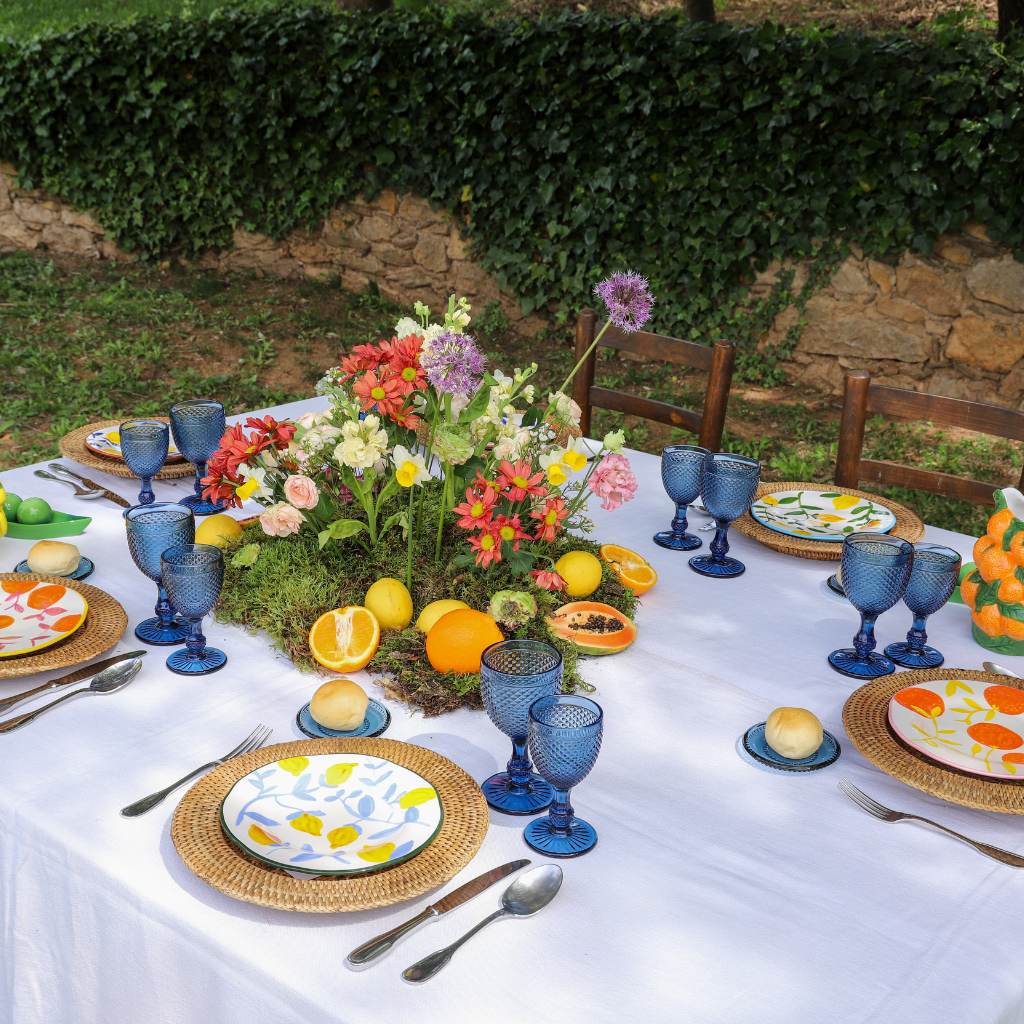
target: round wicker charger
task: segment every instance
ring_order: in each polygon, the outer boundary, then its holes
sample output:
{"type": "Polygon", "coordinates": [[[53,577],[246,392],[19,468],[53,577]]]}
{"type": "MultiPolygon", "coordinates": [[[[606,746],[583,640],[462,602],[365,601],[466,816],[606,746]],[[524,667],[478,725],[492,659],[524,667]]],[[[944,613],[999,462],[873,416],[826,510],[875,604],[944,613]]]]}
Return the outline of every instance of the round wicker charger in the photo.
{"type": "MultiPolygon", "coordinates": [[[[121,420],[104,420],[90,423],[70,432],[59,440],[59,448],[62,455],[84,466],[124,478],[134,478],[134,475],[121,460],[98,455],[88,449],[85,444],[85,439],[95,430],[119,427],[121,420]]],[[[166,464],[153,478],[158,480],[181,479],[195,476],[195,467],[185,460],[166,464]]],[[[152,418],[168,422],[168,417],[157,416],[152,418]]]]}
{"type": "MultiPolygon", "coordinates": [[[[815,560],[838,561],[841,557],[842,543],[837,542],[812,540],[784,535],[768,528],[755,520],[748,511],[733,524],[732,528],[772,549],[788,555],[815,560]]],[[[756,497],[784,490],[799,489],[826,489],[837,493],[851,495],[884,503],[896,516],[896,526],[887,534],[915,543],[924,536],[924,522],[907,508],[893,501],[860,490],[816,483],[784,481],[760,483],[756,497]]]]}
{"type": "Polygon", "coordinates": [[[223,894],[243,901],[282,910],[327,913],[373,909],[412,899],[441,886],[472,860],[479,849],[489,827],[488,809],[479,785],[462,769],[438,753],[409,743],[384,739],[319,739],[276,744],[233,759],[210,772],[189,790],[174,812],[171,828],[172,841],[187,868],[223,894]],[[418,773],[437,789],[445,816],[437,836],[417,856],[390,869],[363,876],[298,878],[249,857],[225,837],[220,821],[221,804],[233,784],[249,772],[267,763],[293,756],[343,752],[362,753],[387,759],[418,773]]]}
{"type": "Polygon", "coordinates": [[[122,636],[128,624],[127,616],[122,606],[112,596],[92,585],[63,577],[26,573],[0,573],[0,582],[34,580],[63,585],[80,593],[88,603],[88,610],[84,624],[65,640],[37,652],[0,660],[0,679],[15,678],[55,669],[72,667],[87,661],[113,647],[122,636]]]}
{"type": "Polygon", "coordinates": [[[912,750],[896,737],[888,725],[887,712],[889,701],[898,690],[919,682],[940,679],[976,680],[1024,689],[1024,680],[975,670],[942,667],[892,674],[865,684],[851,694],[843,708],[844,727],[853,744],[864,757],[887,774],[915,788],[949,802],[976,809],[1011,814],[1024,814],[1024,781],[984,778],[931,762],[912,750]]]}

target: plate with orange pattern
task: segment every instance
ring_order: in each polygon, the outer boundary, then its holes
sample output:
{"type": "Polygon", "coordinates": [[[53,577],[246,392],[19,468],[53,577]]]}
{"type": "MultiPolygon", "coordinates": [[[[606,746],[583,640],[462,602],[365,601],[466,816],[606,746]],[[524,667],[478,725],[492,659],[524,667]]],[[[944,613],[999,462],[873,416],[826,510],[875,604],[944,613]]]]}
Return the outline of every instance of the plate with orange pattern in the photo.
{"type": "Polygon", "coordinates": [[[901,740],[926,759],[975,775],[993,778],[1024,781],[1024,689],[982,681],[943,679],[922,682],[897,691],[890,700],[887,714],[890,727],[901,740]]]}
{"type": "Polygon", "coordinates": [[[64,640],[81,627],[87,617],[88,605],[81,593],[66,586],[45,581],[7,579],[0,582],[0,658],[31,654],[64,640]]]}

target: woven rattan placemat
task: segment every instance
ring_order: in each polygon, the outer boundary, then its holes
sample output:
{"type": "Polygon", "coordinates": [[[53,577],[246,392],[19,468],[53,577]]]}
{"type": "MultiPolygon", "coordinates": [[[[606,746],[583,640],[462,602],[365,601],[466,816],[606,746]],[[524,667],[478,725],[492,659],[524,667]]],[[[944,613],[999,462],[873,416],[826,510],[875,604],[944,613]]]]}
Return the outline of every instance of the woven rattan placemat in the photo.
{"type": "MultiPolygon", "coordinates": [[[[732,528],[779,552],[807,559],[838,561],[841,556],[842,546],[841,542],[808,540],[784,535],[768,528],[755,520],[748,511],[734,523],[732,528]]],[[[893,511],[898,521],[889,534],[915,543],[923,537],[924,525],[920,518],[907,508],[888,499],[859,490],[840,487],[829,484],[784,481],[759,484],[757,497],[785,490],[823,490],[865,498],[884,505],[893,511]]]]}
{"type": "MultiPolygon", "coordinates": [[[[106,430],[119,427],[121,420],[106,420],[90,423],[70,432],[59,440],[59,448],[62,455],[84,466],[124,478],[133,478],[134,475],[121,460],[99,456],[85,446],[85,439],[95,430],[106,430]]],[[[153,478],[161,480],[186,478],[195,475],[195,467],[185,460],[166,464],[153,478]]],[[[168,422],[167,417],[157,416],[152,418],[168,422]]]]}
{"type": "Polygon", "coordinates": [[[222,893],[247,902],[283,910],[328,913],[374,909],[415,898],[444,884],[475,857],[488,830],[489,814],[480,787],[464,770],[438,753],[416,745],[389,739],[318,739],[277,744],[238,757],[213,770],[190,789],[176,809],[171,826],[172,840],[185,865],[197,876],[222,893]],[[423,852],[393,868],[368,875],[345,878],[325,877],[301,879],[250,858],[225,837],[220,820],[221,803],[235,782],[257,767],[288,757],[348,752],[384,758],[418,773],[437,789],[445,817],[440,830],[423,852]]]}
{"type": "Polygon", "coordinates": [[[888,726],[887,713],[889,701],[898,690],[921,682],[939,679],[957,679],[986,682],[1024,689],[1024,680],[975,670],[941,667],[939,668],[901,672],[869,682],[852,693],[844,706],[843,721],[849,738],[862,755],[887,774],[913,787],[944,800],[971,808],[1010,814],[1024,814],[1024,781],[983,778],[929,761],[901,742],[888,726]]]}
{"type": "Polygon", "coordinates": [[[34,653],[0,660],[0,679],[20,677],[50,670],[71,667],[83,663],[113,647],[124,633],[128,623],[127,616],[122,606],[109,594],[89,584],[60,577],[27,573],[0,573],[0,587],[7,581],[42,581],[65,586],[80,593],[89,605],[85,623],[64,641],[34,653]]]}

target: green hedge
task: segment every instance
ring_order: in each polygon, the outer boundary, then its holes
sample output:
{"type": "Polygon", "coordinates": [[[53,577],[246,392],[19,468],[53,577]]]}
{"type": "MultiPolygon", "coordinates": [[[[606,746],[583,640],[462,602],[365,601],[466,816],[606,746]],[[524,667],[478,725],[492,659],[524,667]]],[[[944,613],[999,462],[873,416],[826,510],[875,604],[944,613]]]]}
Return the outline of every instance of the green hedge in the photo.
{"type": "Polygon", "coordinates": [[[662,301],[656,325],[705,333],[718,329],[754,268],[774,257],[807,254],[817,240],[842,238],[875,253],[927,248],[937,234],[977,218],[1015,248],[1024,245],[1024,42],[1000,51],[986,36],[961,34],[881,38],[760,27],[696,26],[671,17],[630,21],[585,14],[508,24],[396,12],[376,18],[289,7],[251,12],[231,11],[203,20],[142,21],[123,28],[93,26],[28,43],[0,42],[0,157],[15,163],[25,183],[53,190],[80,208],[92,209],[124,246],[151,256],[226,245],[236,224],[275,235],[315,222],[340,200],[385,186],[420,193],[465,218],[477,255],[528,308],[580,305],[599,273],[628,264],[649,274],[662,301]]]}

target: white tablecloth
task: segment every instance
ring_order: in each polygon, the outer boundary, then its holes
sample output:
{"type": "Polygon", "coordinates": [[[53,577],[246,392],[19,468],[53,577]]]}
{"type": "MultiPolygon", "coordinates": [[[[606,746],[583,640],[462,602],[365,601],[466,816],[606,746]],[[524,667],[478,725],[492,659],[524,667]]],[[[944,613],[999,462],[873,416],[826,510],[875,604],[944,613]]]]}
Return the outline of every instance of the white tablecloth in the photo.
{"type": "MultiPolygon", "coordinates": [[[[434,981],[414,988],[399,978],[401,968],[453,939],[498,905],[502,885],[416,933],[370,969],[353,973],[343,963],[350,948],[419,911],[433,896],[382,911],[332,916],[289,914],[231,901],[192,876],[178,860],[168,833],[174,798],[139,819],[121,818],[119,808],[232,746],[260,721],[275,727],[274,742],[300,737],[293,717],[318,683],[272,651],[266,639],[208,620],[207,634],[231,659],[224,671],[191,681],[166,671],[162,649],[150,648],[138,680],[115,696],[81,698],[0,741],[0,1020],[14,1024],[268,1024],[416,1022],[639,1021],[673,1024],[803,1024],[810,1021],[992,1024],[1024,1020],[1024,977],[1017,948],[1024,875],[915,824],[887,825],[868,818],[837,792],[836,781],[845,776],[890,806],[924,813],[979,839],[1024,850],[1020,819],[958,809],[903,786],[865,763],[844,736],[840,711],[853,683],[830,670],[824,656],[853,637],[857,615],[822,587],[831,565],[784,557],[734,533],[731,545],[749,571],[734,581],[705,580],[649,538],[672,518],[654,456],[631,454],[641,487],[636,501],[614,513],[596,512],[597,535],[646,554],[661,576],[638,615],[639,639],[627,653],[584,665],[606,717],[604,746],[594,772],[573,794],[577,812],[595,825],[601,840],[590,856],[564,862],[565,883],[556,903],[532,920],[499,922],[476,937],[434,981]],[[737,756],[737,738],[780,703],[813,708],[844,746],[839,764],[805,777],[753,767],[737,756]]],[[[509,745],[482,713],[463,711],[428,720],[393,702],[389,736],[439,750],[480,780],[505,764],[509,745]]],[[[78,541],[97,566],[90,582],[120,598],[132,624],[151,613],[156,588],[135,569],[126,548],[120,509],[94,501],[92,525],[78,541]]],[[[970,639],[967,611],[952,604],[933,617],[928,629],[952,667],[978,667],[985,654],[970,639]]],[[[483,849],[448,888],[502,862],[530,854],[520,836],[525,820],[494,814],[483,849]]],[[[27,467],[1,474],[7,490],[78,508],[69,490],[33,477],[27,467]]],[[[881,644],[903,637],[910,615],[902,606],[881,618],[881,644]]],[[[4,568],[13,568],[30,545],[6,538],[0,544],[4,568]]],[[[971,539],[931,528],[927,538],[951,544],[969,558],[971,539]]],[[[179,498],[188,484],[157,484],[158,498],[179,498]]],[[[112,488],[132,498],[134,482],[109,479],[112,488]]],[[[27,686],[22,680],[0,682],[0,697],[27,686]]],[[[323,404],[316,400],[282,408],[292,415],[323,404]]],[[[116,650],[138,648],[130,628],[116,650]]]]}

